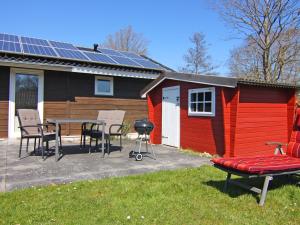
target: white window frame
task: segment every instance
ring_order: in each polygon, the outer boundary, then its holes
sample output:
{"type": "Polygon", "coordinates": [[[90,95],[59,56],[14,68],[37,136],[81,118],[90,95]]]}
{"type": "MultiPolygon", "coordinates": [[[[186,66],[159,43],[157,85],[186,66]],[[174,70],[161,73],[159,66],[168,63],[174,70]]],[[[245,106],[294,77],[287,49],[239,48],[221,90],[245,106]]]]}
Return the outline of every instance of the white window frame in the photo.
{"type": "MultiPolygon", "coordinates": [[[[191,116],[207,116],[214,117],[215,115],[215,110],[216,106],[215,101],[215,87],[208,87],[210,88],[206,88],[190,89],[188,91],[188,115],[191,116]],[[191,94],[194,93],[204,93],[206,92],[211,92],[212,100],[211,98],[212,109],[211,107],[211,112],[192,112],[191,109],[191,94]]],[[[205,105],[205,98],[203,104],[205,105]]]]}
{"type": "Polygon", "coordinates": [[[113,96],[114,92],[114,81],[113,77],[99,76],[95,76],[95,82],[94,89],[95,89],[94,91],[95,95],[100,95],[113,96]],[[97,81],[101,79],[101,80],[105,80],[110,81],[110,92],[98,92],[97,89],[97,81]]]}

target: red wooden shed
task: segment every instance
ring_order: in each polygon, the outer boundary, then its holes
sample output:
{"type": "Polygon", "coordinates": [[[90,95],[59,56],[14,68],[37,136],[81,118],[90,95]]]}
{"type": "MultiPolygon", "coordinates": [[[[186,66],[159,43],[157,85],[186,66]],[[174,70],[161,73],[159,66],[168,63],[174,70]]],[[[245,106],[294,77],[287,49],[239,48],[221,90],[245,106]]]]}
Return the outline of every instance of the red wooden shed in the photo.
{"type": "Polygon", "coordinates": [[[295,86],[287,84],[273,83],[267,83],[235,78],[177,73],[165,73],[147,86],[141,93],[142,97],[147,97],[149,118],[156,125],[151,135],[151,139],[154,144],[163,144],[201,152],[206,152],[223,156],[244,156],[270,154],[273,153],[274,148],[264,144],[268,141],[273,141],[288,142],[292,128],[295,106],[295,86]]]}

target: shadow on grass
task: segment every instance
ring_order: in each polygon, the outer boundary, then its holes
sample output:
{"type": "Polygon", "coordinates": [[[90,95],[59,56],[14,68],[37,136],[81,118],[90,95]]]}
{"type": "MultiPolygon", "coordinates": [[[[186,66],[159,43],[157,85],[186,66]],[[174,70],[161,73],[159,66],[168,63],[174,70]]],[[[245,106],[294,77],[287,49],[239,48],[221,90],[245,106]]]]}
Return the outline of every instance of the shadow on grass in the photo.
{"type": "MultiPolygon", "coordinates": [[[[228,184],[227,190],[228,191],[224,192],[225,178],[222,181],[218,180],[211,180],[206,182],[202,182],[202,184],[212,187],[220,191],[221,192],[228,194],[230,197],[235,198],[247,194],[251,194],[256,199],[258,203],[259,199],[259,195],[250,191],[244,189],[233,184],[228,184]]],[[[270,183],[268,189],[268,191],[274,190],[288,185],[296,185],[300,186],[300,178],[299,176],[297,177],[293,175],[282,175],[284,176],[280,176],[274,177],[274,178],[270,183]]],[[[264,178],[253,178],[249,179],[243,178],[233,178],[232,180],[239,182],[262,189],[264,181],[264,178]]]]}

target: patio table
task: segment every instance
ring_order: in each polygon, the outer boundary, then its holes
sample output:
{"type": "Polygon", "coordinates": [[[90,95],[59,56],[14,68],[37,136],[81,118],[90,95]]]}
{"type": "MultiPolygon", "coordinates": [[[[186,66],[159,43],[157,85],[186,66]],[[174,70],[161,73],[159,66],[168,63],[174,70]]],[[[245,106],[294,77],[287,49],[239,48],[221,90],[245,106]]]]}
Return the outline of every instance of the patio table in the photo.
{"type": "Polygon", "coordinates": [[[55,124],[56,141],[55,146],[55,160],[58,161],[60,156],[59,151],[59,143],[58,145],[59,137],[59,126],[60,124],[73,123],[92,123],[100,125],[102,125],[102,150],[103,158],[105,154],[104,145],[105,126],[105,121],[101,120],[82,119],[71,118],[67,118],[59,119],[50,118],[45,120],[47,121],[47,122],[55,124]]]}

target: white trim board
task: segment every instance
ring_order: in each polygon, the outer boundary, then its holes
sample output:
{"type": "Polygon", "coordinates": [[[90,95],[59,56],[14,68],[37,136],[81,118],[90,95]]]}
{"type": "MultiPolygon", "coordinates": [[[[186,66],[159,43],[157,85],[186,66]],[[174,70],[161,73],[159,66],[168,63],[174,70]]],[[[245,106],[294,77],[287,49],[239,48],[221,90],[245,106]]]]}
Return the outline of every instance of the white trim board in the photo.
{"type": "Polygon", "coordinates": [[[154,74],[145,72],[145,73],[129,71],[124,71],[116,69],[115,70],[111,69],[90,68],[86,67],[79,67],[69,66],[55,65],[39,63],[22,62],[14,61],[15,62],[3,60],[0,63],[1,66],[7,66],[17,68],[23,68],[43,70],[57,71],[61,71],[78,73],[82,73],[100,75],[116,76],[121,77],[141,78],[144,79],[155,79],[161,74],[154,74]]]}
{"type": "Polygon", "coordinates": [[[73,67],[72,70],[72,72],[80,73],[84,73],[100,75],[114,76],[123,77],[139,78],[146,79],[155,79],[159,77],[159,74],[144,73],[127,71],[116,70],[104,69],[95,68],[81,67],[73,67]]]}
{"type": "Polygon", "coordinates": [[[11,138],[16,138],[17,136],[16,132],[15,131],[15,77],[17,73],[24,74],[35,75],[39,76],[38,91],[38,109],[41,121],[43,121],[44,111],[44,71],[42,70],[18,69],[20,68],[10,68],[10,72],[9,93],[9,100],[8,131],[8,137],[11,138]]]}

